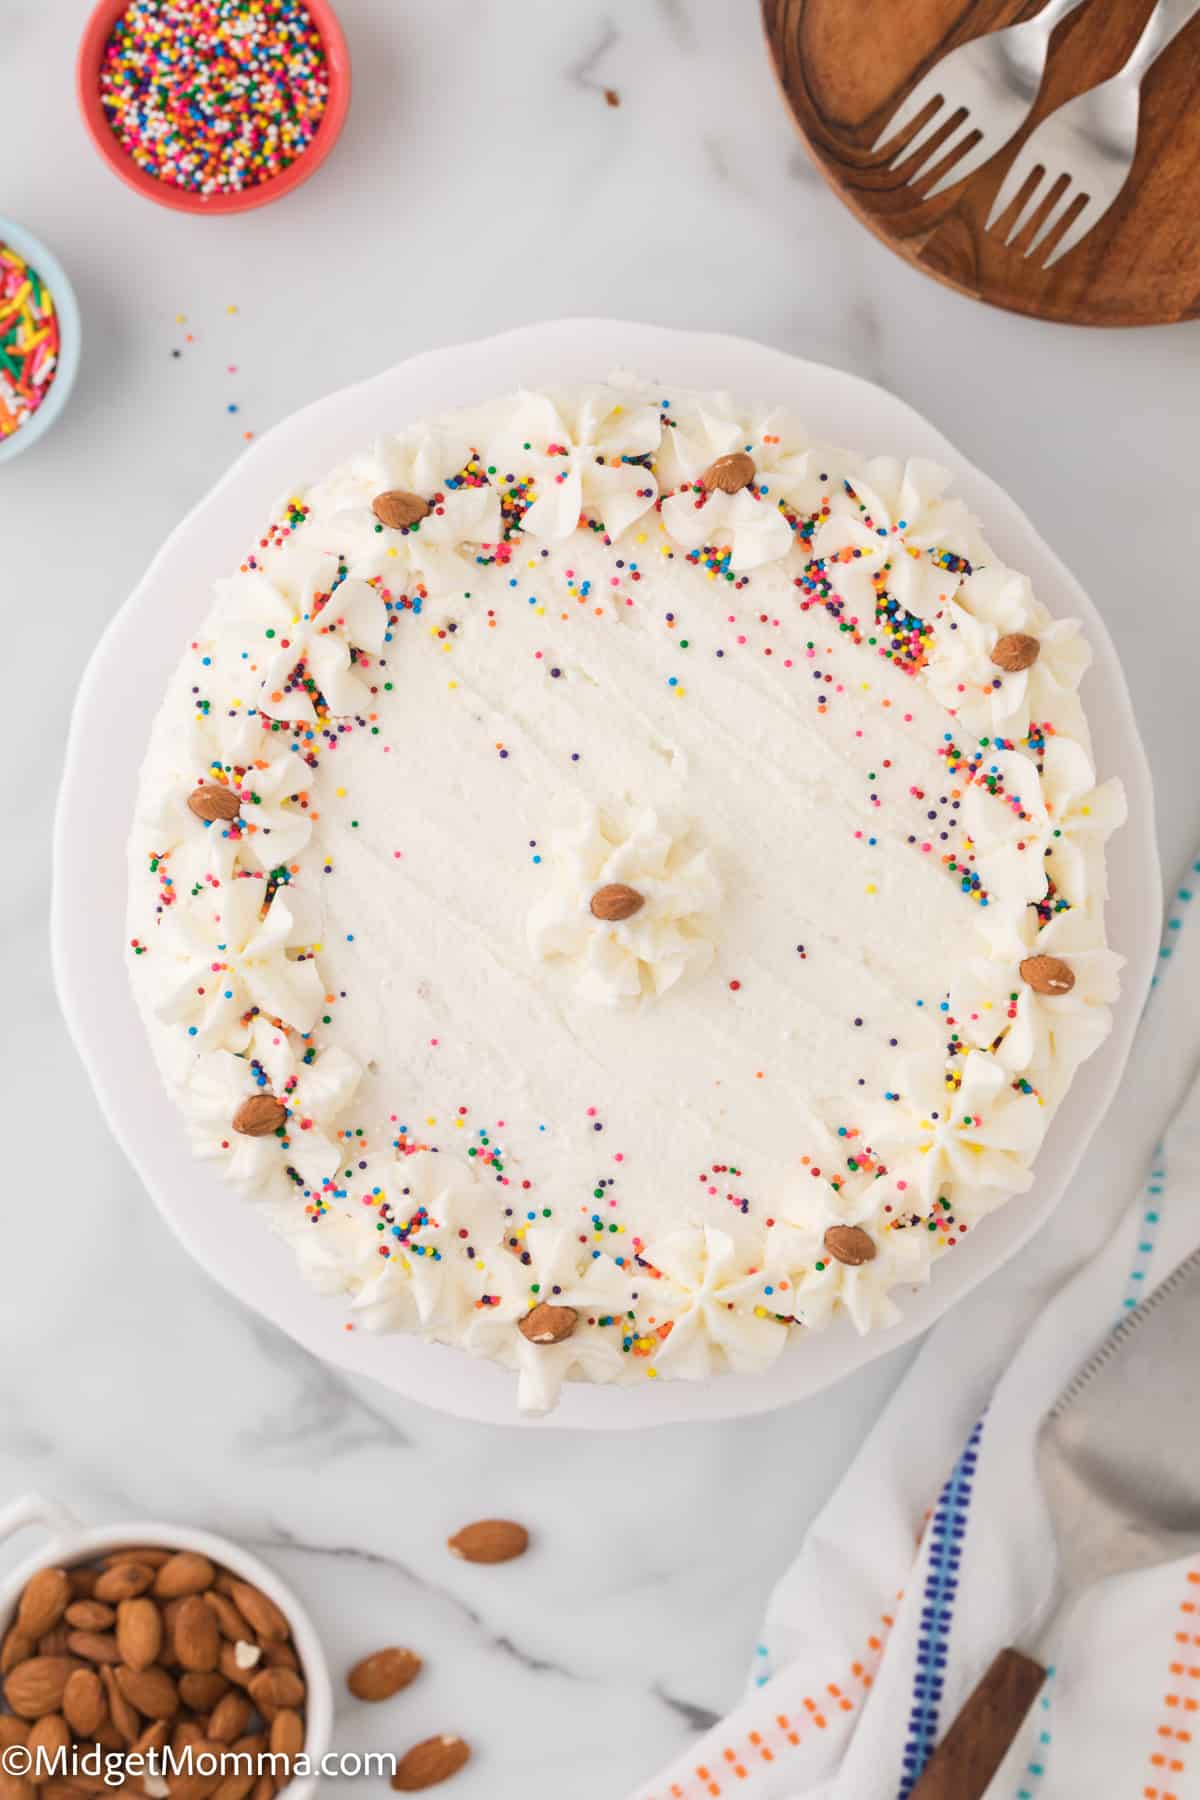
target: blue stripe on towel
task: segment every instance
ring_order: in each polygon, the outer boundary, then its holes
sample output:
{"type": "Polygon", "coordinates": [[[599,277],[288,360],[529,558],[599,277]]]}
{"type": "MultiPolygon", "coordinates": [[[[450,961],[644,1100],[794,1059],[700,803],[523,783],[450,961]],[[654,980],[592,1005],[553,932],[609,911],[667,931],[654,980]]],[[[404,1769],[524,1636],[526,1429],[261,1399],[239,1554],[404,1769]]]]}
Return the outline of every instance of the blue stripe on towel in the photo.
{"type": "Polygon", "coordinates": [[[914,1692],[898,1800],[907,1800],[936,1744],[949,1634],[967,1525],[972,1485],[984,1420],[979,1419],[939,1497],[928,1532],[929,1549],[914,1678],[914,1692]]]}

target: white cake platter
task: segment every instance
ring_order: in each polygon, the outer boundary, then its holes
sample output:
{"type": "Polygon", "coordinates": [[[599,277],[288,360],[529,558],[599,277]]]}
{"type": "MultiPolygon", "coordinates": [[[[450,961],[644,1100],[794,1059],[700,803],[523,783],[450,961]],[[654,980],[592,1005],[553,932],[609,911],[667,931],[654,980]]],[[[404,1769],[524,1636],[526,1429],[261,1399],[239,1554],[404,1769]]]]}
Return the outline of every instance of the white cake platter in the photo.
{"type": "Polygon", "coordinates": [[[60,1002],[109,1124],[172,1230],[211,1276],[314,1353],[424,1404],[479,1422],[517,1423],[514,1375],[464,1352],[409,1336],[347,1332],[345,1303],[321,1297],[304,1283],[288,1250],[212,1168],[192,1160],[182,1121],[165,1098],[128,982],[125,964],[126,844],[140,763],[166,682],[208,605],[210,583],[238,565],[279,498],[369,444],[379,432],[526,385],[566,384],[629,369],[663,384],[712,389],[789,406],[817,437],[873,454],[920,455],[945,464],[1000,555],[1029,576],[1053,614],[1080,618],[1096,656],[1083,688],[1101,777],[1122,777],[1130,815],[1110,855],[1109,941],[1127,960],[1111,1037],[1082,1070],[1045,1139],[1032,1191],[1003,1207],[935,1268],[930,1285],[916,1294],[899,1294],[904,1322],[863,1339],[843,1318],[820,1335],[797,1335],[765,1375],[613,1388],[572,1383],[555,1413],[536,1427],[627,1428],[758,1413],[812,1394],[925,1330],[1015,1253],[1049,1217],[1115,1095],[1151,975],[1158,941],[1161,899],[1149,772],[1121,669],[1101,617],[1079,585],[1012,501],[907,404],[862,379],[737,338],[575,318],[423,354],[298,412],[252,445],[168,539],[96,648],[76,698],[56,821],[52,937],[60,1002]]]}

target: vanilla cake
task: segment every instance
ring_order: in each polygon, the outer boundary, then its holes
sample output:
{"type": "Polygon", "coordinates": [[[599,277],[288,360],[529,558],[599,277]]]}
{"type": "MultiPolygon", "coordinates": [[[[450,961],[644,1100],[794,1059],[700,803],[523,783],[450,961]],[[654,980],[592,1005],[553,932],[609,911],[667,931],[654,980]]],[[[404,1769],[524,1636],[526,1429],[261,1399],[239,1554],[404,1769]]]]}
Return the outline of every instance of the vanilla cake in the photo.
{"type": "Polygon", "coordinates": [[[997,1206],[1029,1189],[1040,1141],[1077,1068],[1107,1034],[1120,960],[1106,944],[1104,844],[1124,810],[1117,782],[1098,783],[1078,687],[1089,657],[1076,622],[1050,617],[1023,572],[1003,566],[939,467],[822,446],[779,409],[622,378],[558,393],[525,392],[404,429],[285,500],[201,617],[152,730],[131,842],[130,971],[164,1079],[193,1143],[293,1245],[303,1275],[341,1303],[330,1324],[421,1333],[513,1367],[522,1408],[549,1408],[565,1378],[624,1383],[756,1372],[842,1314],[862,1333],[893,1324],[904,1297],[997,1206]]]}

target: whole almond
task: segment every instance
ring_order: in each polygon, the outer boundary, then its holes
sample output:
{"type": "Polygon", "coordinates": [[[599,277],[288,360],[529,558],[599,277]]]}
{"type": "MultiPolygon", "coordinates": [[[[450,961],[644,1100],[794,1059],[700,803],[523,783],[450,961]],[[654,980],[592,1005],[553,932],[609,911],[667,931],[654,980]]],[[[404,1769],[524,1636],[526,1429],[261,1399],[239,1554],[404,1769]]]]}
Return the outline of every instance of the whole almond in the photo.
{"type": "Polygon", "coordinates": [[[26,1745],[35,1758],[40,1750],[46,1760],[46,1767],[56,1755],[69,1749],[72,1739],[72,1735],[62,1714],[56,1712],[44,1716],[31,1729],[26,1745]]]}
{"type": "Polygon", "coordinates": [[[231,1121],[233,1130],[239,1134],[254,1137],[263,1137],[273,1134],[283,1126],[287,1117],[287,1107],[271,1093],[261,1092],[252,1095],[243,1100],[234,1113],[231,1121]]]}
{"type": "Polygon", "coordinates": [[[634,888],[622,883],[609,883],[597,889],[591,897],[589,909],[594,917],[606,922],[623,922],[636,914],[645,904],[644,896],[634,888]]]}
{"type": "Polygon", "coordinates": [[[118,1563],[105,1570],[97,1580],[94,1590],[94,1598],[109,1604],[117,1604],[121,1601],[144,1593],[152,1586],[156,1573],[149,1564],[132,1562],[118,1563]]]}
{"type": "Polygon", "coordinates": [[[37,1800],[38,1791],[31,1782],[23,1777],[8,1774],[0,1770],[0,1800],[37,1800]]]}
{"type": "Polygon", "coordinates": [[[275,1710],[298,1708],[304,1702],[306,1690],[302,1677],[290,1670],[281,1668],[267,1668],[258,1673],[249,1683],[249,1693],[255,1704],[265,1717],[269,1717],[268,1708],[275,1710]]]}
{"type": "Polygon", "coordinates": [[[265,1667],[290,1669],[297,1673],[301,1673],[301,1667],[298,1657],[290,1645],[273,1642],[262,1644],[262,1662],[265,1667]]]}
{"type": "Polygon", "coordinates": [[[1019,966],[1020,977],[1037,993],[1048,996],[1065,995],[1074,988],[1076,980],[1075,973],[1069,964],[1061,958],[1046,954],[1036,954],[1022,960],[1019,966]]]}
{"type": "Polygon", "coordinates": [[[255,1783],[254,1762],[249,1769],[234,1772],[226,1776],[214,1792],[213,1800],[246,1800],[255,1783]]]}
{"type": "Polygon", "coordinates": [[[163,1643],[163,1620],[158,1608],[151,1599],[142,1595],[122,1602],[117,1611],[116,1638],[121,1660],[133,1670],[143,1670],[157,1662],[163,1643]]]}
{"type": "Polygon", "coordinates": [[[105,1632],[111,1629],[116,1622],[116,1612],[112,1607],[92,1599],[76,1599],[66,1609],[65,1618],[68,1625],[78,1630],[105,1632]]]}
{"type": "Polygon", "coordinates": [[[575,1308],[543,1302],[533,1307],[518,1323],[518,1330],[526,1340],[536,1345],[550,1346],[565,1341],[574,1331],[579,1317],[575,1308]]]}
{"type": "Polygon", "coordinates": [[[17,1665],[30,1659],[36,1652],[36,1642],[22,1631],[14,1627],[6,1636],[0,1649],[0,1676],[7,1676],[17,1665]]]}
{"type": "Polygon", "coordinates": [[[144,1670],[134,1670],[121,1666],[115,1672],[117,1684],[125,1698],[146,1719],[170,1719],[175,1717],[179,1709],[179,1694],[174,1682],[162,1667],[153,1666],[144,1670]]]}
{"type": "Polygon", "coordinates": [[[291,1634],[287,1619],[273,1601],[258,1589],[244,1582],[234,1581],[232,1599],[255,1633],[263,1640],[285,1642],[291,1634]]]}
{"type": "Polygon", "coordinates": [[[419,1791],[443,1782],[462,1769],[469,1759],[470,1751],[466,1743],[457,1736],[444,1735],[428,1739],[410,1749],[400,1761],[391,1780],[393,1790],[406,1792],[419,1791]]]}
{"type": "Polygon", "coordinates": [[[0,1713],[0,1751],[25,1745],[27,1741],[29,1725],[10,1712],[0,1713]]]}
{"type": "Polygon", "coordinates": [[[737,493],[754,481],[757,472],[755,463],[747,452],[735,451],[718,457],[707,467],[700,479],[703,487],[710,491],[716,490],[728,494],[737,493]]]}
{"type": "Polygon", "coordinates": [[[180,1668],[175,1641],[175,1630],[179,1614],[187,1599],[196,1596],[185,1597],[167,1601],[161,1605],[164,1630],[163,1648],[160,1658],[161,1664],[174,1670],[180,1668]]]}
{"type": "Polygon", "coordinates": [[[67,1681],[76,1666],[68,1656],[32,1658],[19,1664],[8,1674],[5,1685],[6,1701],[12,1712],[32,1722],[60,1709],[67,1681]]]}
{"type": "Polygon", "coordinates": [[[204,1602],[214,1612],[222,1636],[232,1642],[252,1636],[252,1629],[232,1600],[217,1587],[206,1592],[202,1597],[204,1602]]]}
{"type": "Polygon", "coordinates": [[[230,821],[239,816],[241,799],[228,786],[220,783],[206,783],[189,792],[186,804],[193,815],[205,822],[230,821]]]}
{"type": "Polygon", "coordinates": [[[25,1586],[20,1599],[16,1620],[17,1628],[35,1640],[51,1630],[63,1616],[72,1597],[69,1577],[64,1570],[57,1568],[45,1568],[37,1572],[25,1586]]]}
{"type": "MultiPolygon", "coordinates": [[[[251,1788],[257,1786],[257,1778],[254,1773],[260,1758],[266,1756],[266,1740],[261,1733],[253,1733],[248,1737],[240,1737],[234,1745],[234,1756],[250,1758],[250,1773],[236,1773],[226,1776],[211,1800],[245,1800],[251,1788]]],[[[270,1782],[268,1793],[275,1793],[275,1786],[270,1775],[263,1775],[264,1782],[270,1782]]]]}
{"type": "Polygon", "coordinates": [[[207,1557],[195,1552],[183,1551],[175,1554],[158,1569],[154,1582],[154,1593],[159,1599],[170,1600],[200,1593],[211,1587],[217,1572],[207,1557]]]}
{"type": "Polygon", "coordinates": [[[1040,653],[1040,643],[1037,637],[1024,633],[1015,632],[999,637],[990,654],[990,659],[994,665],[1007,672],[1020,672],[1030,667],[1037,660],[1040,653]]]}
{"type": "Polygon", "coordinates": [[[91,1736],[99,1727],[107,1715],[108,1709],[103,1683],[99,1675],[92,1669],[79,1668],[73,1671],[66,1684],[62,1700],[62,1713],[76,1738],[91,1736]]]}
{"type": "Polygon", "coordinates": [[[207,1800],[221,1783],[223,1777],[218,1762],[225,1746],[213,1744],[201,1737],[191,1743],[193,1773],[174,1774],[168,1778],[170,1800],[207,1800]],[[210,1771],[206,1772],[195,1767],[197,1761],[205,1757],[214,1757],[217,1765],[210,1771]]]}
{"type": "Polygon", "coordinates": [[[347,1677],[347,1686],[353,1696],[362,1701],[375,1703],[387,1700],[411,1684],[422,1668],[422,1659],[408,1648],[388,1647],[364,1657],[350,1671],[347,1677]]]}
{"type": "Polygon", "coordinates": [[[204,1673],[188,1671],[180,1676],[178,1685],[181,1698],[185,1705],[197,1712],[207,1713],[217,1706],[230,1691],[229,1684],[225,1677],[218,1672],[204,1673]]]}
{"type": "Polygon", "coordinates": [[[71,1628],[63,1622],[38,1638],[36,1648],[36,1655],[64,1655],[69,1653],[69,1641],[71,1634],[71,1628]]]}
{"type": "Polygon", "coordinates": [[[214,1800],[245,1800],[257,1783],[256,1771],[259,1759],[267,1753],[268,1743],[266,1737],[260,1734],[251,1734],[238,1738],[231,1747],[235,1755],[249,1759],[249,1773],[236,1771],[227,1776],[215,1792],[214,1800]]]}
{"type": "Polygon", "coordinates": [[[117,1685],[117,1678],[111,1669],[106,1667],[100,1670],[100,1678],[104,1685],[104,1694],[108,1704],[109,1722],[123,1744],[130,1745],[141,1733],[143,1719],[136,1706],[132,1706],[117,1685]]]}
{"type": "Polygon", "coordinates": [[[214,1708],[208,1721],[207,1734],[211,1740],[228,1745],[245,1733],[251,1717],[250,1703],[241,1692],[227,1691],[214,1708]]]}
{"type": "Polygon", "coordinates": [[[220,1651],[221,1635],[215,1614],[202,1597],[194,1594],[182,1600],[173,1623],[172,1637],[175,1653],[183,1669],[205,1674],[216,1670],[220,1651]]]}
{"type": "Polygon", "coordinates": [[[138,1546],[118,1550],[110,1553],[101,1559],[105,1570],[135,1562],[156,1571],[176,1553],[161,1547],[148,1547],[138,1546]]]}
{"type": "Polygon", "coordinates": [[[382,524],[392,529],[404,529],[413,526],[430,513],[430,506],[425,500],[410,491],[396,489],[382,492],[372,499],[372,510],[382,524]]]}
{"type": "Polygon", "coordinates": [[[124,1659],[114,1634],[73,1631],[68,1634],[67,1647],[70,1654],[91,1663],[116,1665],[124,1659]]]}
{"type": "Polygon", "coordinates": [[[878,1247],[868,1233],[859,1226],[839,1224],[827,1228],[823,1240],[825,1249],[838,1261],[847,1266],[859,1266],[875,1259],[878,1247]]]}
{"type": "Polygon", "coordinates": [[[103,1749],[123,1754],[129,1747],[129,1742],[126,1736],[117,1729],[111,1718],[103,1720],[92,1736],[103,1749]]]}
{"type": "Polygon", "coordinates": [[[481,1564],[497,1564],[518,1558],[528,1549],[529,1535],[525,1528],[511,1521],[491,1519],[476,1522],[465,1527],[447,1541],[452,1553],[469,1562],[481,1564]]]}
{"type": "Polygon", "coordinates": [[[170,1733],[167,1721],[158,1720],[153,1722],[137,1734],[131,1745],[131,1753],[144,1757],[158,1754],[166,1747],[170,1733]]]}
{"type": "Polygon", "coordinates": [[[269,1743],[271,1752],[276,1755],[286,1756],[289,1760],[299,1755],[303,1748],[305,1740],[305,1727],[301,1715],[294,1710],[285,1708],[278,1712],[271,1724],[269,1743]]]}

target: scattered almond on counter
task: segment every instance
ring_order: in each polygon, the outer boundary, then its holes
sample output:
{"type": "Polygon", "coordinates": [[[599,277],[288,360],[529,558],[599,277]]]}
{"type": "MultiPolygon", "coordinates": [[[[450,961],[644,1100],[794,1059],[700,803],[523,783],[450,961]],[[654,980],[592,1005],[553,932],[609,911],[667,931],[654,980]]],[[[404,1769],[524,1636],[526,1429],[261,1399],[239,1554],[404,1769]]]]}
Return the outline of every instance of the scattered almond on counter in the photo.
{"type": "Polygon", "coordinates": [[[350,1671],[347,1677],[347,1685],[352,1695],[362,1701],[376,1703],[390,1698],[411,1684],[422,1668],[422,1659],[409,1649],[397,1647],[389,1647],[364,1657],[350,1671]]]}
{"type": "Polygon", "coordinates": [[[414,1746],[400,1760],[390,1784],[394,1790],[404,1792],[419,1791],[440,1784],[461,1770],[471,1756],[469,1746],[458,1736],[444,1735],[430,1738],[414,1746]]]}
{"type": "Polygon", "coordinates": [[[529,1533],[524,1527],[512,1521],[500,1520],[481,1520],[464,1527],[447,1541],[452,1553],[466,1561],[479,1564],[496,1564],[510,1561],[524,1554],[529,1545],[529,1533]]]}

